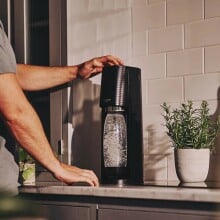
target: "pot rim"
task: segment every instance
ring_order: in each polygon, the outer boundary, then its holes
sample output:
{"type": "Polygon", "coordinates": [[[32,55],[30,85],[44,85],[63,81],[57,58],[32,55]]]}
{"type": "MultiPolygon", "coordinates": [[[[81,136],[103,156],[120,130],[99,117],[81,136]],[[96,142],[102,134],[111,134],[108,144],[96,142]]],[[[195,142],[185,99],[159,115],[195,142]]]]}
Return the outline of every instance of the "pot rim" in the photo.
{"type": "Polygon", "coordinates": [[[178,148],[174,147],[174,150],[177,151],[182,151],[186,150],[195,151],[203,151],[201,150],[206,151],[210,151],[210,148],[197,148],[199,149],[191,148],[178,148]]]}

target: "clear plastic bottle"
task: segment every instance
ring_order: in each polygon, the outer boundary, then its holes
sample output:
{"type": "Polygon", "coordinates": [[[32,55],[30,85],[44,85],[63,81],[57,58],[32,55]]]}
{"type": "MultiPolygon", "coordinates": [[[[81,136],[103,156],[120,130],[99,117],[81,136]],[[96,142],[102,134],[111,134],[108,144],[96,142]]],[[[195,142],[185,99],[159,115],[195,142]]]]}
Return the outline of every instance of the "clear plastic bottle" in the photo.
{"type": "Polygon", "coordinates": [[[104,125],[103,142],[103,150],[104,166],[107,167],[126,167],[127,165],[127,129],[125,120],[124,115],[120,112],[112,112],[108,113],[105,119],[104,125]]]}

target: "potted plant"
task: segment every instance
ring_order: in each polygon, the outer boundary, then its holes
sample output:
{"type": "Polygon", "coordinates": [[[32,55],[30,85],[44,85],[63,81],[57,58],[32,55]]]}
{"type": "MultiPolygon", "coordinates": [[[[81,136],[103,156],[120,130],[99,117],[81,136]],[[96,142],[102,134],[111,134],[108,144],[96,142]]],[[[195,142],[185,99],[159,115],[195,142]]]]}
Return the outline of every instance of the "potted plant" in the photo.
{"type": "Polygon", "coordinates": [[[194,108],[192,101],[188,101],[187,103],[183,103],[179,108],[172,110],[170,106],[165,103],[165,102],[161,105],[164,111],[163,116],[165,120],[165,125],[167,129],[167,135],[171,138],[174,149],[174,155],[176,172],[178,177],[181,182],[200,182],[204,181],[207,177],[209,168],[210,152],[214,150],[214,146],[216,138],[220,132],[220,116],[215,120],[211,120],[207,101],[202,101],[200,108],[194,108]]]}

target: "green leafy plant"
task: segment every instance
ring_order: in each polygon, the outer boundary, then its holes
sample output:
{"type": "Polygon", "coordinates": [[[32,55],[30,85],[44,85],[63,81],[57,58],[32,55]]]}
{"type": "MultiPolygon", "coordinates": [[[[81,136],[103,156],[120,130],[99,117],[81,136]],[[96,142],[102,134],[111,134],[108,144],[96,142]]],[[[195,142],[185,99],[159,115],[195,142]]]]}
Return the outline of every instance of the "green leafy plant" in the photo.
{"type": "Polygon", "coordinates": [[[19,147],[19,162],[30,163],[34,163],[34,160],[23,148],[19,147]]]}
{"type": "Polygon", "coordinates": [[[29,180],[33,178],[35,174],[35,162],[34,160],[23,148],[19,147],[19,168],[22,182],[29,180]]]}
{"type": "Polygon", "coordinates": [[[166,123],[165,125],[167,129],[167,134],[172,140],[174,148],[194,148],[192,149],[208,148],[213,151],[215,141],[220,132],[220,115],[215,121],[211,120],[209,114],[209,110],[207,101],[202,101],[200,108],[193,108],[193,104],[191,100],[186,103],[181,104],[180,108],[172,110],[170,106],[165,102],[161,105],[165,113],[163,115],[166,123]]]}

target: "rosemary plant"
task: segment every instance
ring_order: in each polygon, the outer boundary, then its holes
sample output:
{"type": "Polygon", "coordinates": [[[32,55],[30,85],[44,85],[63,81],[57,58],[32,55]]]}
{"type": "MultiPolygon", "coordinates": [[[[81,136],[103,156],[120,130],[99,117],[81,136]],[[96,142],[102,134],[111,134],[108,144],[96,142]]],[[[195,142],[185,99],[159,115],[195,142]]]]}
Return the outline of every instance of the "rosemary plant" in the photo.
{"type": "Polygon", "coordinates": [[[209,115],[209,110],[207,101],[202,101],[200,108],[194,109],[192,101],[188,101],[187,103],[181,104],[180,108],[178,109],[171,110],[171,107],[164,102],[161,106],[165,112],[163,115],[166,123],[165,125],[167,129],[167,134],[172,140],[174,148],[194,148],[192,149],[208,148],[213,151],[216,137],[220,134],[220,117],[219,115],[216,121],[212,121],[209,115]]]}

